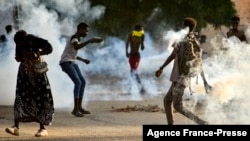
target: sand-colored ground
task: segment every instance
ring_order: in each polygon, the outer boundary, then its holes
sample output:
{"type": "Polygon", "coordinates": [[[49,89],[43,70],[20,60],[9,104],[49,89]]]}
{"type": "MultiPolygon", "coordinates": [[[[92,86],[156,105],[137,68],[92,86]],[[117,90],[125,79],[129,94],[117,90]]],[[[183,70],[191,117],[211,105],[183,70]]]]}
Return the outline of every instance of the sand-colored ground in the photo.
{"type": "MultiPolygon", "coordinates": [[[[20,136],[14,136],[6,133],[5,128],[13,125],[13,111],[12,106],[0,106],[0,141],[15,140],[29,141],[32,140],[71,141],[142,141],[142,125],[149,124],[164,125],[168,122],[166,122],[165,114],[161,111],[162,107],[162,95],[161,97],[150,99],[145,98],[145,99],[141,101],[90,101],[88,105],[88,109],[93,113],[90,115],[88,115],[82,118],[73,117],[70,113],[71,109],[56,109],[53,125],[46,127],[49,133],[48,137],[41,138],[33,137],[39,127],[37,123],[20,123],[20,136]],[[142,111],[118,112],[115,110],[125,108],[125,110],[127,106],[134,107],[137,105],[142,105],[146,106],[151,105],[156,105],[159,107],[159,111],[152,112],[142,111]]],[[[178,113],[174,113],[175,115],[175,124],[195,124],[194,122],[184,117],[178,113]]]]}

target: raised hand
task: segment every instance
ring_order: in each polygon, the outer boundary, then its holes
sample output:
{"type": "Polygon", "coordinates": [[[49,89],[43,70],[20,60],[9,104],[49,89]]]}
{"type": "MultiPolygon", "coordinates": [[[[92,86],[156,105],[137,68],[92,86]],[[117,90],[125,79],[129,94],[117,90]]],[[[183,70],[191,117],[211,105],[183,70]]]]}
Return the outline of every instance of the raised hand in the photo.
{"type": "Polygon", "coordinates": [[[89,42],[94,43],[99,43],[103,41],[103,38],[99,37],[93,37],[93,38],[89,40],[89,42]]]}
{"type": "Polygon", "coordinates": [[[205,83],[204,85],[206,93],[208,94],[212,89],[212,86],[208,85],[210,84],[205,83]]]}
{"type": "Polygon", "coordinates": [[[85,58],[84,63],[89,64],[90,62],[90,60],[86,59],[85,58]]]}
{"type": "Polygon", "coordinates": [[[162,74],[162,69],[160,69],[155,72],[155,76],[158,77],[162,74]]]}

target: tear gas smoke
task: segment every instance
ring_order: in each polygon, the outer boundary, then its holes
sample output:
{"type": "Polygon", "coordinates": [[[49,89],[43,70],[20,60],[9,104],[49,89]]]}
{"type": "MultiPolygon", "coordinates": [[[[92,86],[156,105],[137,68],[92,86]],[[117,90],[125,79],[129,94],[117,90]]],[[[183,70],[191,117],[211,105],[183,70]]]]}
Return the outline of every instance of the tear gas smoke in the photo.
{"type": "MultiPolygon", "coordinates": [[[[249,74],[250,48],[249,44],[241,43],[232,38],[228,39],[221,36],[216,36],[209,42],[214,55],[204,60],[203,65],[208,82],[213,86],[213,90],[209,95],[205,95],[202,80],[198,76],[198,84],[195,83],[195,79],[192,79],[192,88],[196,93],[190,96],[187,88],[184,95],[193,101],[189,108],[195,108],[196,103],[202,102],[208,104],[203,108],[204,116],[210,123],[227,124],[244,124],[249,123],[250,105],[248,101],[250,100],[248,85],[250,83],[249,74]]],[[[94,7],[90,7],[90,1],[74,0],[62,1],[53,0],[43,4],[36,0],[28,0],[20,2],[7,1],[0,1],[0,7],[9,7],[13,4],[21,4],[23,12],[20,16],[20,28],[25,30],[29,33],[39,36],[48,40],[53,46],[53,53],[45,57],[49,65],[48,76],[51,84],[54,101],[56,108],[71,108],[73,104],[73,83],[61,69],[59,65],[59,60],[66,43],[66,39],[61,35],[69,36],[75,32],[79,17],[77,13],[83,13],[86,15],[80,20],[90,23],[100,18],[105,11],[105,7],[101,6],[94,7]],[[45,6],[52,6],[58,11],[64,14],[63,19],[60,19],[56,11],[51,9],[49,11],[45,6]]],[[[130,70],[128,61],[125,55],[125,41],[112,37],[106,37],[104,45],[97,44],[91,45],[79,51],[79,56],[90,59],[91,63],[87,65],[78,61],[87,83],[84,96],[85,101],[84,104],[91,100],[144,100],[138,93],[127,96],[122,94],[126,94],[129,83],[134,83],[130,78],[130,70]]],[[[180,39],[185,35],[186,31],[184,30],[177,32],[169,30],[164,38],[166,42],[165,46],[166,50],[160,53],[154,48],[154,44],[149,35],[145,34],[145,49],[142,53],[141,63],[139,67],[139,71],[143,83],[147,89],[150,97],[162,96],[158,92],[165,94],[170,86],[169,78],[172,67],[172,64],[166,67],[161,78],[157,79],[154,75],[155,72],[165,60],[171,51],[170,47],[173,42],[180,39]]],[[[9,40],[5,47],[9,50],[1,54],[0,64],[1,62],[0,75],[1,81],[0,90],[1,96],[0,105],[12,105],[14,102],[17,71],[18,63],[14,60],[15,48],[13,40],[9,40]]],[[[246,31],[249,40],[250,35],[249,27],[246,31]]]]}

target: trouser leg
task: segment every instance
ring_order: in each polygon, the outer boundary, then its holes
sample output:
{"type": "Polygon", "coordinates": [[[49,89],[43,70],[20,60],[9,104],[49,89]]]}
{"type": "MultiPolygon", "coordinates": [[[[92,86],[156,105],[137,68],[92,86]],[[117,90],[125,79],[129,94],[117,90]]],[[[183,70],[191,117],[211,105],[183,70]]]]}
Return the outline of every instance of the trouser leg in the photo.
{"type": "Polygon", "coordinates": [[[172,84],[169,90],[165,96],[164,99],[163,104],[164,102],[164,107],[167,120],[167,123],[170,125],[172,125],[174,121],[173,118],[173,114],[172,105],[173,101],[172,103],[173,96],[172,95],[172,90],[173,84],[172,84]]]}
{"type": "Polygon", "coordinates": [[[176,110],[177,111],[188,118],[192,120],[198,124],[206,124],[206,121],[205,121],[201,119],[190,111],[183,106],[183,99],[182,99],[184,92],[185,88],[186,87],[180,84],[178,82],[175,86],[174,84],[173,91],[173,105],[176,110]]]}

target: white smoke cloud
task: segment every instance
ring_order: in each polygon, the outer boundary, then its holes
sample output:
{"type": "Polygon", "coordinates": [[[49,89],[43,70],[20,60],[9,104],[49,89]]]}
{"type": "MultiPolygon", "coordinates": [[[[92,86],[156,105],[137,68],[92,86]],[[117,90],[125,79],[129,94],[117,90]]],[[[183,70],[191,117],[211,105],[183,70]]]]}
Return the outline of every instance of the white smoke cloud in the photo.
{"type": "MultiPolygon", "coordinates": [[[[203,81],[200,76],[191,80],[191,88],[195,93],[191,95],[188,88],[185,90],[184,99],[191,99],[183,103],[192,111],[197,113],[201,112],[202,114],[200,116],[205,119],[211,124],[247,124],[249,123],[248,119],[250,111],[247,107],[249,107],[249,98],[248,85],[250,80],[249,77],[249,71],[248,71],[250,67],[249,62],[250,45],[246,43],[240,41],[236,37],[226,38],[219,34],[210,39],[210,48],[212,51],[212,56],[207,58],[203,60],[203,68],[208,82],[213,88],[209,94],[205,94],[205,90],[203,85],[203,81]]],[[[166,36],[164,36],[166,40],[165,45],[168,50],[162,58],[163,53],[158,55],[156,60],[161,63],[157,65],[156,70],[165,60],[169,54],[172,50],[171,46],[173,42],[183,38],[187,34],[184,32],[167,31],[166,36]]],[[[163,79],[169,79],[170,73],[172,68],[172,64],[169,64],[164,70],[164,74],[163,79]]],[[[161,91],[168,90],[170,83],[168,82],[162,82],[158,87],[161,91]],[[162,84],[166,87],[161,87],[162,84]]],[[[247,37],[249,37],[248,30],[245,30],[247,37]]]]}
{"type": "MultiPolygon", "coordinates": [[[[239,124],[249,123],[248,119],[249,115],[249,95],[248,91],[249,77],[249,73],[250,49],[249,44],[235,42],[233,39],[226,39],[220,35],[211,40],[211,47],[214,51],[214,55],[203,61],[203,66],[208,81],[213,87],[213,91],[207,96],[204,95],[205,92],[200,77],[197,85],[192,79],[192,89],[197,93],[190,96],[188,90],[185,91],[185,97],[188,97],[197,102],[204,100],[207,104],[203,109],[205,118],[211,123],[226,124],[235,123],[239,124]],[[225,45],[224,41],[231,42],[227,46],[227,50],[221,50],[225,45]]],[[[51,85],[56,108],[73,108],[73,83],[65,73],[61,69],[59,65],[59,60],[66,43],[66,39],[61,36],[64,35],[69,36],[75,32],[78,23],[74,21],[83,21],[92,22],[101,17],[105,10],[104,6],[90,7],[90,1],[71,0],[65,1],[59,1],[53,0],[48,2],[48,5],[42,4],[37,0],[26,0],[21,3],[23,10],[23,15],[20,16],[22,23],[20,28],[38,36],[45,38],[53,45],[53,53],[45,57],[49,65],[49,70],[48,75],[51,85]],[[56,11],[45,8],[52,5],[58,11],[65,14],[61,20],[56,11]],[[83,17],[78,17],[78,13],[86,13],[83,17]]],[[[126,95],[130,83],[131,83],[129,66],[127,58],[125,56],[125,39],[121,40],[113,37],[107,37],[105,41],[104,45],[96,44],[90,45],[78,52],[80,56],[90,59],[91,63],[87,65],[78,61],[80,67],[87,82],[84,98],[86,105],[89,100],[142,100],[142,97],[137,93],[130,95],[126,95]]],[[[150,97],[159,96],[160,92],[165,94],[170,86],[169,78],[172,68],[172,64],[166,67],[161,78],[156,78],[154,74],[168,56],[170,52],[169,47],[175,40],[181,39],[186,32],[180,32],[168,31],[165,36],[166,44],[164,44],[166,50],[163,52],[159,52],[154,48],[154,44],[150,37],[150,35],[146,34],[145,43],[145,49],[142,53],[141,63],[139,67],[139,71],[143,83],[147,89],[150,97]]],[[[1,97],[0,101],[0,105],[11,105],[14,103],[16,79],[18,63],[14,59],[14,51],[15,45],[11,39],[6,47],[9,49],[7,54],[0,59],[1,66],[0,71],[0,80],[1,78],[0,93],[1,97]]],[[[8,7],[13,6],[13,1],[0,1],[0,7],[8,7]]],[[[249,28],[246,33],[249,39],[249,28]]],[[[189,108],[194,108],[195,103],[189,108]]],[[[22,1],[15,1],[17,3],[22,1]]]]}
{"type": "Polygon", "coordinates": [[[248,43],[250,43],[250,24],[248,25],[247,26],[247,27],[245,31],[245,33],[248,43]]]}
{"type": "MultiPolygon", "coordinates": [[[[52,44],[53,48],[53,53],[47,56],[45,56],[45,60],[47,60],[49,65],[49,69],[48,76],[52,87],[52,91],[56,107],[71,107],[73,100],[73,85],[71,81],[68,77],[61,69],[59,65],[59,60],[66,43],[66,40],[61,36],[65,33],[72,34],[76,31],[77,19],[70,17],[71,18],[65,17],[59,20],[58,12],[52,9],[48,9],[46,3],[41,4],[39,0],[29,0],[23,1],[16,0],[12,1],[1,1],[0,7],[13,7],[16,5],[21,5],[21,11],[19,11],[19,18],[20,22],[19,29],[25,30],[29,33],[46,39],[52,44]]],[[[14,100],[15,92],[16,79],[18,63],[14,60],[15,54],[15,45],[13,40],[9,40],[6,48],[10,48],[9,52],[4,54],[4,59],[1,53],[1,65],[5,67],[0,69],[1,75],[1,80],[6,83],[0,84],[1,94],[5,96],[6,94],[6,98],[0,99],[0,103],[6,105],[13,104],[14,100]]],[[[105,7],[101,6],[94,7],[90,7],[90,1],[68,0],[70,1],[56,1],[55,6],[57,8],[73,7],[71,9],[77,6],[79,11],[79,8],[82,12],[86,12],[85,17],[80,19],[84,22],[92,22],[100,17],[104,13],[105,7]],[[88,21],[83,21],[88,19],[89,17],[88,21]]],[[[70,15],[77,15],[76,11],[68,9],[67,13],[70,15]]],[[[61,11],[58,8],[57,11],[61,11]]]]}
{"type": "Polygon", "coordinates": [[[0,3],[0,11],[5,11],[13,7],[13,5],[14,1],[12,0],[1,0],[0,3]]]}
{"type": "Polygon", "coordinates": [[[172,47],[173,43],[177,42],[177,43],[181,41],[181,40],[185,38],[189,31],[189,28],[185,28],[181,29],[181,30],[177,32],[172,30],[168,31],[167,32],[165,36],[164,37],[165,40],[169,42],[167,42],[168,46],[167,47],[169,48],[167,49],[171,51],[173,49],[172,47]]]}
{"type": "Polygon", "coordinates": [[[250,51],[250,45],[243,42],[239,42],[235,37],[227,39],[221,36],[215,36],[211,41],[213,42],[211,48],[216,48],[214,51],[214,55],[210,57],[203,61],[204,67],[205,72],[209,82],[213,87],[213,89],[210,94],[204,96],[204,89],[201,81],[199,85],[193,84],[193,89],[195,89],[198,95],[193,98],[199,101],[206,101],[205,103],[207,104],[203,110],[205,111],[205,118],[212,124],[246,124],[250,122],[246,119],[249,117],[250,111],[247,107],[250,107],[249,102],[248,84],[250,80],[249,71],[250,66],[248,62],[250,59],[249,55],[250,51]]]}
{"type": "Polygon", "coordinates": [[[88,0],[70,0],[62,2],[63,1],[54,0],[52,0],[48,2],[48,5],[56,9],[62,16],[66,16],[69,18],[77,19],[78,18],[83,21],[87,21],[90,23],[97,19],[98,19],[103,15],[105,11],[105,7],[100,5],[99,6],[91,7],[91,2],[88,0]],[[78,16],[81,15],[81,17],[78,16]]]}

